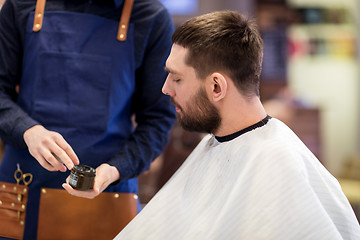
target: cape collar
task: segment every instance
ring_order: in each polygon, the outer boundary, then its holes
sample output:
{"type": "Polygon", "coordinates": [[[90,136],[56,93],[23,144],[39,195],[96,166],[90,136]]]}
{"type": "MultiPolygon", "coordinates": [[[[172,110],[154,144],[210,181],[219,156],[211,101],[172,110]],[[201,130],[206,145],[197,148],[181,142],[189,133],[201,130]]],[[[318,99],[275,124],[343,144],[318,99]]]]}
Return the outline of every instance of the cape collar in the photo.
{"type": "Polygon", "coordinates": [[[239,131],[226,136],[218,137],[220,136],[215,136],[216,140],[221,143],[222,142],[226,142],[232,140],[241,135],[247,132],[251,131],[255,129],[263,126],[266,125],[269,120],[270,118],[271,120],[271,116],[267,115],[264,119],[246,128],[239,131]]]}

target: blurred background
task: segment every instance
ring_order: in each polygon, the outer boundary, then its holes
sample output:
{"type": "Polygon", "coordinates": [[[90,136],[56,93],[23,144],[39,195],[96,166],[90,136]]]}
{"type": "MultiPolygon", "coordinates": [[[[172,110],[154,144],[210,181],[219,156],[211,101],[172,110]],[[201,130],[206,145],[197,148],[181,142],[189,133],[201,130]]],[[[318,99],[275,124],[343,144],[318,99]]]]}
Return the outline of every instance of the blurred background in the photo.
{"type": "MultiPolygon", "coordinates": [[[[256,19],[264,41],[264,58],[260,92],[262,101],[269,115],[278,118],[287,124],[300,138],[318,158],[321,162],[339,181],[359,218],[360,214],[360,124],[359,120],[360,84],[359,66],[360,34],[360,1],[355,0],[204,0],[160,0],[169,10],[173,17],[176,26],[194,16],[213,11],[226,9],[239,11],[251,18],[256,19]]],[[[202,138],[201,134],[184,131],[177,123],[172,130],[170,142],[161,156],[154,161],[150,170],[142,174],[139,179],[139,195],[142,203],[146,204],[172,175],[202,138]]],[[[3,150],[3,146],[0,141],[0,160],[3,150]]],[[[0,0],[1,7],[4,0],[0,0]]]]}

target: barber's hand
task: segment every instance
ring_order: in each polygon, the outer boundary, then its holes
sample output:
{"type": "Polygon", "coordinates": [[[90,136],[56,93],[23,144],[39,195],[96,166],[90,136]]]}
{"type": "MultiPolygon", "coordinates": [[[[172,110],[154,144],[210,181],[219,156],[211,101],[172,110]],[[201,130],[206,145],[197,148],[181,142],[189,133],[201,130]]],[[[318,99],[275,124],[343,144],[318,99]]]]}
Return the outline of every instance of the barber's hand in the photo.
{"type": "Polygon", "coordinates": [[[96,174],[94,182],[94,186],[92,190],[86,191],[81,191],[73,189],[69,184],[69,180],[70,176],[66,179],[66,183],[62,184],[63,188],[69,192],[70,194],[78,197],[82,197],[91,199],[97,196],[102,192],[112,183],[120,178],[120,175],[116,167],[110,165],[106,163],[100,165],[100,166],[96,168],[96,174]]]}
{"type": "Polygon", "coordinates": [[[45,129],[42,125],[36,125],[26,130],[23,136],[24,140],[28,147],[30,154],[38,161],[41,166],[50,171],[60,171],[65,172],[67,167],[70,171],[73,167],[73,166],[79,164],[79,160],[72,148],[59,133],[45,129]],[[59,159],[55,158],[58,157],[59,159]]]}

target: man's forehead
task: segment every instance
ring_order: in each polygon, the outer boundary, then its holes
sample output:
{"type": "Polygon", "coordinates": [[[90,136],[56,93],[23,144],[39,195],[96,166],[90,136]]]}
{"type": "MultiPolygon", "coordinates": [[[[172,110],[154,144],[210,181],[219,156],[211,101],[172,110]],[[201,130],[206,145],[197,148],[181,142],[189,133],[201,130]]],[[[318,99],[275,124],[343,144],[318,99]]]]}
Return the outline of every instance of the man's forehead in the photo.
{"type": "Polygon", "coordinates": [[[179,45],[175,44],[173,44],[170,54],[167,59],[166,63],[165,70],[170,73],[179,75],[180,73],[181,75],[180,69],[183,69],[184,67],[188,67],[185,63],[185,58],[188,50],[185,48],[179,45]]]}

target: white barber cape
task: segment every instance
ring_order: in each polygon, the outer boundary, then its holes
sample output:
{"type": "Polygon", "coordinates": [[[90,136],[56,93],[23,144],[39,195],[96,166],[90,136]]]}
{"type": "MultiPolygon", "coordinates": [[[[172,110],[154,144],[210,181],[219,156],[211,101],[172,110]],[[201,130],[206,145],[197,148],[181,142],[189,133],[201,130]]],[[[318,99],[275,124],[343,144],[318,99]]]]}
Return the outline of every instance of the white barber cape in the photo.
{"type": "Polygon", "coordinates": [[[219,143],[213,135],[207,135],[199,144],[176,173],[133,220],[114,239],[139,240],[151,239],[156,240],[206,240],[217,239],[221,240],[240,239],[253,240],[264,239],[268,240],[291,239],[305,240],[360,239],[360,228],[354,213],[338,182],[288,127],[277,119],[272,118],[264,125],[253,129],[229,141],[219,143]]]}

